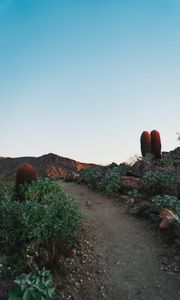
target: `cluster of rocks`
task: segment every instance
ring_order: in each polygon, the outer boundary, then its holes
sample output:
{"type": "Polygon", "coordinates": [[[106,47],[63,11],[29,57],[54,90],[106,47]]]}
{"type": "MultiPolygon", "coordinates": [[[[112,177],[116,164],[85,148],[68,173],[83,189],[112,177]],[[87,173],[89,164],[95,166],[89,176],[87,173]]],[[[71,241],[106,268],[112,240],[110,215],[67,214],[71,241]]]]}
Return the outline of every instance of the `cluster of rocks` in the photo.
{"type": "Polygon", "coordinates": [[[177,242],[175,241],[180,241],[180,218],[170,210],[166,208],[162,210],[158,207],[154,205],[151,201],[145,200],[135,203],[135,202],[130,204],[128,210],[131,215],[149,218],[149,219],[152,223],[157,225],[161,230],[166,230],[171,240],[177,242]]]}
{"type": "Polygon", "coordinates": [[[175,150],[168,152],[168,156],[173,159],[174,163],[175,168],[176,167],[180,167],[180,147],[177,147],[175,150]]]}

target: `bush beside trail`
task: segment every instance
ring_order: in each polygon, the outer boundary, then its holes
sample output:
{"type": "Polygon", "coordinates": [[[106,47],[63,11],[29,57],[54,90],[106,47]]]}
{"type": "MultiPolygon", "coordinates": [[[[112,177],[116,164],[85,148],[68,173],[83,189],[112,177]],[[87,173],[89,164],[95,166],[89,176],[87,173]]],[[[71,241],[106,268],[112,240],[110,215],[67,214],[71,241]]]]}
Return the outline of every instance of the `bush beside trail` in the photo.
{"type": "Polygon", "coordinates": [[[6,257],[2,263],[0,260],[0,280],[14,279],[21,274],[32,272],[32,276],[36,276],[37,270],[41,271],[44,267],[54,272],[57,267],[60,256],[66,256],[69,250],[77,244],[80,231],[80,226],[83,216],[79,208],[77,201],[64,192],[58,183],[48,178],[40,178],[30,184],[19,185],[18,193],[21,194],[20,200],[16,196],[16,187],[11,185],[11,189],[5,188],[0,195],[0,213],[1,217],[0,228],[0,257],[6,257]]]}

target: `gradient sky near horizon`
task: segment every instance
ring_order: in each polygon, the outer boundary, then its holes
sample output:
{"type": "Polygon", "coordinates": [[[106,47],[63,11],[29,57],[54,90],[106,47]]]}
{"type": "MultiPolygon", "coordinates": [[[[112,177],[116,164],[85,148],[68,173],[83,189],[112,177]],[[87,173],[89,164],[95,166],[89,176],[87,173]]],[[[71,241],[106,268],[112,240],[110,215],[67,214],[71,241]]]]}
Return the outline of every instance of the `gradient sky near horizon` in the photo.
{"type": "Polygon", "coordinates": [[[140,152],[139,140],[142,131],[157,129],[161,134],[163,151],[171,150],[178,146],[176,132],[180,131],[180,0],[52,0],[0,0],[0,137],[1,141],[0,156],[37,156],[51,152],[85,162],[92,162],[106,164],[113,161],[119,163],[140,152]]]}

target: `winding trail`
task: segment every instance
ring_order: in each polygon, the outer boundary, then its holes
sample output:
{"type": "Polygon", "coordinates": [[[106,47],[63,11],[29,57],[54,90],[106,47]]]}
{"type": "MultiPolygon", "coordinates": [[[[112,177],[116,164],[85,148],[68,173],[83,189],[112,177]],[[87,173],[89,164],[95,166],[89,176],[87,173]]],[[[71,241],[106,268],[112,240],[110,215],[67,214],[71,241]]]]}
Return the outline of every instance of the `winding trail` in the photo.
{"type": "MultiPolygon", "coordinates": [[[[102,267],[105,271],[104,282],[105,290],[105,294],[104,298],[110,300],[180,300],[180,274],[170,273],[161,270],[160,265],[160,256],[163,251],[165,246],[159,237],[159,233],[151,229],[147,223],[130,216],[126,212],[126,207],[123,205],[119,205],[114,201],[103,196],[96,192],[88,190],[87,187],[70,183],[60,182],[66,192],[67,192],[79,201],[81,208],[86,214],[88,220],[94,224],[96,230],[92,233],[96,237],[95,252],[100,255],[102,267]]],[[[87,295],[87,300],[95,300],[92,295],[89,299],[87,295]]]]}

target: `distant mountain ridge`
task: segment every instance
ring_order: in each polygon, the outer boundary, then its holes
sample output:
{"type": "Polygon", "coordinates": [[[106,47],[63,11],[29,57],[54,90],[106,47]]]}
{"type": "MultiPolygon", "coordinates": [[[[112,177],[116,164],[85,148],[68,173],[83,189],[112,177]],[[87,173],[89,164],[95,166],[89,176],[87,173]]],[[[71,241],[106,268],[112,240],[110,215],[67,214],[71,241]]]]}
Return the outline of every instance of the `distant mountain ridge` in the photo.
{"type": "Polygon", "coordinates": [[[99,168],[102,166],[90,163],[84,163],[68,158],[64,157],[51,153],[47,154],[46,154],[39,157],[22,157],[14,158],[6,157],[8,158],[2,157],[0,157],[0,176],[13,176],[15,175],[18,168],[21,164],[28,163],[32,164],[36,169],[39,175],[43,175],[51,177],[64,177],[66,176],[70,173],[75,172],[75,173],[82,169],[89,168],[99,168]]]}

